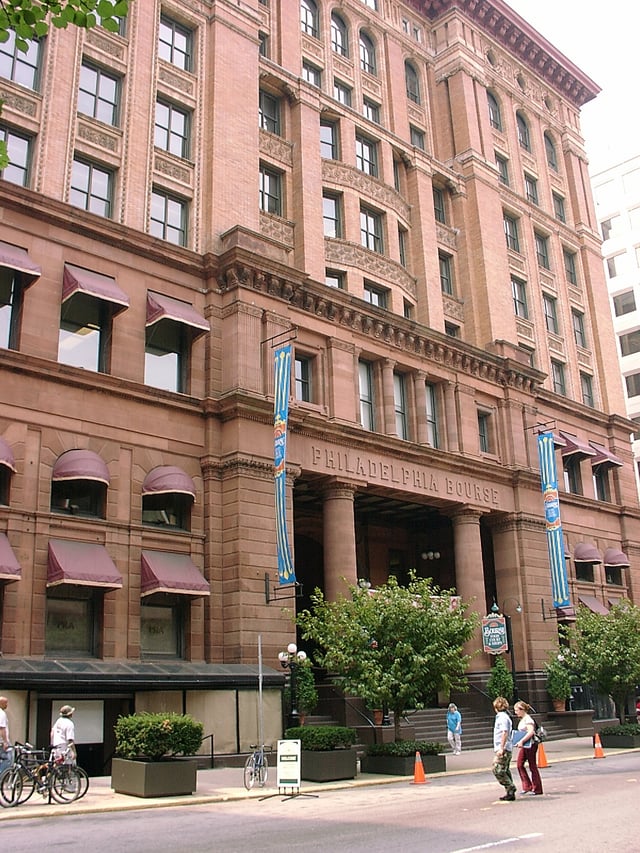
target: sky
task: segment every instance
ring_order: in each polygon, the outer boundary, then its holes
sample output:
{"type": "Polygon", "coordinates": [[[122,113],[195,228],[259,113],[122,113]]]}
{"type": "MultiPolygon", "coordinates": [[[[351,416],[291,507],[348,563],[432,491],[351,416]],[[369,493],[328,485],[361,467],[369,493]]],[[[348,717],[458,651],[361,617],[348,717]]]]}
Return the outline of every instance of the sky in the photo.
{"type": "Polygon", "coordinates": [[[602,5],[580,0],[505,0],[510,6],[597,84],[603,91],[581,109],[581,125],[589,162],[589,171],[593,175],[640,153],[640,2],[636,0],[612,0],[602,5]]]}

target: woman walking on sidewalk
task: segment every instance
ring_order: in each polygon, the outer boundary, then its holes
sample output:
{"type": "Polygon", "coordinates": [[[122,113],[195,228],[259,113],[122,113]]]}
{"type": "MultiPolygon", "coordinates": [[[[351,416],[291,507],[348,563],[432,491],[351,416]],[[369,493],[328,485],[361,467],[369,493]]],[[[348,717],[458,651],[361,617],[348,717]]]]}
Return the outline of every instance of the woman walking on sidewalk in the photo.
{"type": "Polygon", "coordinates": [[[518,749],[517,762],[517,768],[522,784],[522,795],[530,794],[542,795],[543,791],[541,778],[537,765],[537,759],[538,743],[535,738],[535,723],[530,714],[531,706],[521,700],[514,704],[514,711],[519,718],[518,731],[524,733],[523,737],[515,744],[518,749]],[[525,766],[528,761],[530,776],[525,766]]]}
{"type": "Polygon", "coordinates": [[[454,756],[461,754],[461,736],[462,730],[461,725],[462,719],[460,713],[455,703],[449,704],[446,720],[447,724],[447,737],[454,756]]]}

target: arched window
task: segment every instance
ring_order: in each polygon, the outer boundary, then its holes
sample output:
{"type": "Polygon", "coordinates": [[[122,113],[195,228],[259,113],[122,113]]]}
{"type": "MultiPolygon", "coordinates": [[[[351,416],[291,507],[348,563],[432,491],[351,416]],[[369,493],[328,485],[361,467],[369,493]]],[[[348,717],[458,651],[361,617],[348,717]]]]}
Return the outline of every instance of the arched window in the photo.
{"type": "Polygon", "coordinates": [[[95,452],[84,449],[75,449],[63,453],[55,462],[52,473],[51,504],[52,512],[104,518],[106,509],[106,495],[110,480],[108,469],[103,460],[95,452]]]}
{"type": "Polygon", "coordinates": [[[8,443],[0,436],[0,505],[9,505],[9,500],[11,476],[16,471],[13,453],[8,443]]]}
{"type": "Polygon", "coordinates": [[[314,0],[301,0],[300,7],[300,11],[301,31],[316,38],[319,38],[319,20],[318,7],[314,0]]]}
{"type": "Polygon", "coordinates": [[[527,152],[531,152],[531,144],[528,124],[522,113],[518,112],[516,116],[517,120],[518,140],[521,147],[527,152]]]}
{"type": "Polygon", "coordinates": [[[142,522],[149,525],[190,530],[191,508],[195,500],[195,486],[190,476],[180,468],[176,466],[160,466],[151,470],[145,478],[142,488],[142,522]]]}
{"type": "Polygon", "coordinates": [[[421,103],[419,79],[417,72],[414,66],[409,61],[405,61],[405,81],[407,98],[417,104],[421,103]]]}
{"type": "Polygon", "coordinates": [[[334,12],[331,16],[331,44],[333,51],[342,56],[348,57],[349,53],[348,32],[347,26],[341,16],[334,12]]]}
{"type": "Polygon", "coordinates": [[[376,64],[375,47],[370,37],[365,33],[361,31],[359,39],[360,61],[361,69],[369,74],[376,75],[376,64]]]}
{"type": "Polygon", "coordinates": [[[503,129],[502,124],[501,113],[499,104],[493,92],[487,91],[487,98],[489,114],[490,126],[500,131],[503,129]]]}
{"type": "Polygon", "coordinates": [[[545,132],[544,137],[545,150],[548,166],[554,171],[558,172],[558,163],[556,149],[554,142],[549,132],[545,132]]]}

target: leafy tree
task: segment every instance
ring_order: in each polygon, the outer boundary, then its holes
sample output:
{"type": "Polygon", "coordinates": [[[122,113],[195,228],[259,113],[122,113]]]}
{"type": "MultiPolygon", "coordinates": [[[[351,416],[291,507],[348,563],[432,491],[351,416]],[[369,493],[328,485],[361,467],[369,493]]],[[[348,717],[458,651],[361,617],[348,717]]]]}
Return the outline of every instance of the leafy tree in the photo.
{"type": "MultiPolygon", "coordinates": [[[[69,24],[86,29],[99,25],[108,31],[117,32],[119,27],[118,18],[125,17],[128,12],[130,0],[4,0],[0,1],[0,44],[9,40],[11,32],[15,34],[16,45],[17,49],[24,52],[28,49],[29,41],[46,36],[51,26],[58,28],[66,28],[69,24]]],[[[4,169],[8,163],[6,143],[2,141],[0,145],[0,170],[4,169]]]]}
{"type": "Polygon", "coordinates": [[[354,586],[350,588],[351,597],[328,602],[318,589],[312,597],[313,607],[299,614],[297,621],[305,638],[313,641],[318,647],[314,653],[317,663],[339,677],[346,691],[363,699],[369,707],[387,707],[395,713],[395,741],[400,740],[400,721],[405,710],[424,707],[424,703],[439,690],[461,689],[466,683],[465,674],[470,657],[463,652],[463,646],[472,636],[477,625],[477,614],[466,614],[466,604],[452,602],[452,592],[444,592],[432,586],[431,580],[412,577],[407,587],[400,587],[394,576],[374,591],[354,586]]]}
{"type": "Polygon", "coordinates": [[[626,698],[640,682],[640,609],[626,599],[611,608],[607,615],[596,614],[584,607],[579,607],[575,624],[568,633],[571,646],[577,656],[577,669],[585,683],[593,685],[600,693],[610,696],[615,703],[617,716],[624,723],[626,698]]]}
{"type": "Polygon", "coordinates": [[[508,669],[502,656],[498,656],[496,659],[487,682],[487,692],[493,701],[500,696],[511,702],[513,698],[514,688],[514,683],[512,674],[508,669]]]}

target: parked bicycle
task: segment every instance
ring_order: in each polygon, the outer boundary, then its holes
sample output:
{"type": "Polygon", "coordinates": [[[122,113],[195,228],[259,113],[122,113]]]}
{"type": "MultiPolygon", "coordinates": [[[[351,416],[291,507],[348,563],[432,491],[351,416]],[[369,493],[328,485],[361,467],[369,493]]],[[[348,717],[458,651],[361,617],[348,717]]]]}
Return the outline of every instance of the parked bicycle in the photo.
{"type": "Polygon", "coordinates": [[[252,744],[250,748],[254,751],[247,758],[244,769],[244,785],[247,790],[251,790],[257,781],[260,787],[264,787],[268,777],[268,761],[265,752],[269,749],[263,745],[260,747],[252,744]]]}
{"type": "Polygon", "coordinates": [[[89,784],[88,776],[84,770],[73,763],[69,755],[53,750],[47,755],[46,750],[36,749],[29,743],[21,744],[16,742],[14,762],[11,767],[7,768],[0,777],[0,806],[12,807],[27,801],[35,791],[48,798],[48,802],[68,803],[80,798],[86,794],[89,784]]]}

